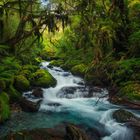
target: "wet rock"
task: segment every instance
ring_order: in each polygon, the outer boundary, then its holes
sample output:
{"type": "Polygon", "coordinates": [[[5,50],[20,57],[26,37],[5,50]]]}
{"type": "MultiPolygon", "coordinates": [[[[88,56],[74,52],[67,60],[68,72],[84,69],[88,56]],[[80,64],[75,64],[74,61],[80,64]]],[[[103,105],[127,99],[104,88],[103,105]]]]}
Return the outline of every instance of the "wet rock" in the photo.
{"type": "Polygon", "coordinates": [[[140,140],[140,132],[139,134],[140,130],[140,118],[137,117],[132,113],[128,111],[122,109],[115,111],[113,114],[113,118],[117,119],[115,120],[122,123],[126,123],[128,127],[132,129],[133,131],[134,140],[140,140]]]}
{"type": "Polygon", "coordinates": [[[46,105],[52,106],[56,106],[57,107],[62,105],[59,103],[49,103],[46,105]]]}
{"type": "Polygon", "coordinates": [[[41,99],[31,100],[26,99],[28,98],[23,97],[22,99],[21,97],[20,104],[20,105],[23,111],[28,112],[37,112],[39,110],[40,104],[42,100],[41,99]]]}
{"type": "Polygon", "coordinates": [[[84,81],[79,81],[73,80],[73,82],[79,85],[84,85],[84,81]]]}
{"type": "MultiPolygon", "coordinates": [[[[26,130],[14,133],[12,133],[4,137],[0,138],[0,140],[26,140],[24,139],[29,140],[89,140],[89,139],[84,130],[79,128],[78,126],[70,124],[68,124],[65,128],[65,125],[59,125],[54,128],[50,129],[52,128],[45,128],[30,130],[26,130]]],[[[92,140],[94,140],[93,138],[92,140]]]]}
{"type": "Polygon", "coordinates": [[[51,69],[54,67],[51,65],[46,66],[51,69]]]}
{"type": "Polygon", "coordinates": [[[34,96],[39,98],[43,98],[43,90],[41,88],[37,88],[33,90],[32,95],[34,95],[34,96]]]}
{"type": "Polygon", "coordinates": [[[64,133],[59,130],[49,129],[41,128],[43,129],[37,129],[28,131],[28,130],[23,131],[9,134],[9,135],[3,138],[0,138],[0,140],[64,140],[64,133]]]}
{"type": "Polygon", "coordinates": [[[65,87],[61,88],[59,92],[57,94],[58,97],[61,98],[74,98],[78,96],[79,98],[79,96],[83,97],[88,96],[85,94],[88,94],[88,91],[85,87],[81,86],[77,86],[73,87],[65,87]]]}
{"type": "Polygon", "coordinates": [[[70,73],[65,73],[67,72],[63,73],[63,76],[66,77],[70,75],[70,73]]]}
{"type": "Polygon", "coordinates": [[[85,131],[88,136],[90,140],[101,140],[102,137],[106,136],[105,134],[104,136],[104,132],[103,134],[101,130],[101,132],[96,129],[92,128],[87,128],[86,131],[85,131]]]}
{"type": "Polygon", "coordinates": [[[117,120],[116,121],[121,123],[128,122],[136,121],[138,118],[132,113],[128,111],[121,109],[118,110],[113,113],[113,118],[117,120]]]}
{"type": "Polygon", "coordinates": [[[102,88],[96,87],[90,87],[89,90],[89,92],[102,92],[104,90],[102,88]]]}
{"type": "Polygon", "coordinates": [[[79,128],[74,125],[70,124],[68,126],[67,124],[66,131],[66,136],[65,140],[88,140],[88,137],[84,131],[83,131],[79,128]]]}

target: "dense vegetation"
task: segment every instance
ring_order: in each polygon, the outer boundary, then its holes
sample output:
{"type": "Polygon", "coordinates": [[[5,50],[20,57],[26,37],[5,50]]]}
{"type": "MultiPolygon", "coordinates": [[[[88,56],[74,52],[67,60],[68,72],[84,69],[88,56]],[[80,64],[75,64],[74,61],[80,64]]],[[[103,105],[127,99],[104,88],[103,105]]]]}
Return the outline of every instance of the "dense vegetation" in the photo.
{"type": "Polygon", "coordinates": [[[56,6],[53,10],[47,7],[42,6],[39,0],[24,1],[20,0],[2,0],[0,3],[0,122],[2,122],[8,118],[10,114],[10,109],[9,104],[19,100],[21,96],[21,92],[26,91],[35,86],[40,86],[45,87],[54,86],[56,83],[55,79],[46,71],[39,69],[39,64],[42,59],[49,60],[53,59],[49,65],[56,65],[69,70],[74,74],[79,75],[84,77],[88,84],[93,85],[103,86],[108,88],[110,92],[110,99],[118,103],[119,102],[124,103],[125,101],[137,104],[137,101],[140,101],[140,23],[140,0],[82,0],[77,1],[75,0],[54,0],[50,1],[56,6]]]}
{"type": "Polygon", "coordinates": [[[82,75],[89,84],[108,87],[110,94],[110,99],[118,103],[119,102],[123,103],[127,102],[136,103],[140,100],[140,85],[139,81],[140,75],[139,71],[140,69],[140,41],[140,29],[139,22],[140,2],[137,0],[118,0],[108,1],[110,0],[86,1],[85,0],[75,1],[70,0],[67,2],[60,2],[65,10],[73,11],[70,17],[71,24],[65,29],[64,33],[61,38],[57,40],[54,37],[54,43],[56,48],[56,55],[60,60],[50,62],[53,65],[59,65],[66,69],[70,69],[72,73],[82,75]]]}

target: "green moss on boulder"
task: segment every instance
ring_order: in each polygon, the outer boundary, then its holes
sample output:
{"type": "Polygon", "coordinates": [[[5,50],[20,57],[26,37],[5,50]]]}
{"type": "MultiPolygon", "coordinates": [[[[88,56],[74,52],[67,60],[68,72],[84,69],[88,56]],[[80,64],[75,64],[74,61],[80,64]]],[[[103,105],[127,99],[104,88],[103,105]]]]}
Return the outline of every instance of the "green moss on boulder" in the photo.
{"type": "Polygon", "coordinates": [[[33,86],[42,87],[51,87],[52,85],[52,87],[56,85],[56,81],[55,78],[46,70],[41,69],[37,70],[34,74],[33,72],[32,78],[32,82],[33,86]]]}
{"type": "Polygon", "coordinates": [[[30,85],[30,83],[24,75],[19,75],[15,77],[15,81],[14,84],[16,89],[20,91],[27,91],[29,89],[30,85]]]}
{"type": "Polygon", "coordinates": [[[30,79],[30,76],[32,72],[29,70],[23,69],[25,70],[20,71],[19,74],[19,75],[23,75],[24,76],[28,78],[26,79],[30,79]]]}
{"type": "Polygon", "coordinates": [[[9,103],[9,99],[8,95],[4,92],[0,93],[0,123],[2,123],[10,117],[10,110],[9,103]]]}
{"type": "Polygon", "coordinates": [[[71,69],[72,74],[83,76],[85,75],[86,69],[87,66],[84,64],[80,64],[75,66],[71,69]]]}

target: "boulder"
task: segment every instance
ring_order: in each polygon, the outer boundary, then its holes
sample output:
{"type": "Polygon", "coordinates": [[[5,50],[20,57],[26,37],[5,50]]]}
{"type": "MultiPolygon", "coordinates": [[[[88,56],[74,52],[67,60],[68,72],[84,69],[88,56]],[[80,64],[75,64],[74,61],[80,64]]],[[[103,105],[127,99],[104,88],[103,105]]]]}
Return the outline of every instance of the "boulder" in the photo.
{"type": "Polygon", "coordinates": [[[38,98],[43,98],[43,90],[41,88],[37,88],[32,91],[32,95],[33,95],[38,98]]]}
{"type": "Polygon", "coordinates": [[[37,112],[39,110],[40,104],[42,100],[41,99],[31,100],[26,99],[28,98],[22,97],[20,100],[20,105],[23,111],[28,112],[37,112]]]}
{"type": "Polygon", "coordinates": [[[59,103],[55,103],[54,102],[46,104],[49,106],[54,106],[57,107],[62,105],[59,103]]]}
{"type": "Polygon", "coordinates": [[[117,120],[115,121],[122,123],[126,122],[130,122],[138,119],[134,114],[128,111],[121,109],[118,110],[113,113],[113,118],[117,120]]]}
{"type": "MultiPolygon", "coordinates": [[[[9,135],[2,137],[0,137],[1,140],[26,140],[24,139],[29,140],[89,140],[89,139],[84,130],[79,128],[78,126],[70,124],[66,126],[62,124],[62,125],[55,126],[55,128],[43,128],[30,130],[26,130],[17,132],[13,132],[12,134],[12,131],[9,135]]],[[[92,140],[94,140],[93,137],[92,140]]]]}
{"type": "Polygon", "coordinates": [[[56,84],[56,79],[46,70],[41,69],[37,70],[34,74],[33,72],[32,78],[32,82],[33,86],[40,87],[45,87],[43,88],[52,87],[50,86],[54,87],[56,84]]]}
{"type": "Polygon", "coordinates": [[[19,75],[15,77],[15,80],[14,84],[16,89],[20,91],[25,91],[29,90],[30,84],[30,83],[25,76],[21,75],[19,75]]]}
{"type": "Polygon", "coordinates": [[[71,124],[70,124],[66,126],[66,136],[65,140],[88,140],[88,137],[85,132],[76,126],[71,124]]]}
{"type": "Polygon", "coordinates": [[[133,133],[134,139],[135,140],[140,140],[140,132],[139,134],[140,130],[140,118],[137,117],[132,113],[128,111],[121,109],[118,110],[113,113],[113,118],[117,120],[115,121],[122,123],[126,123],[128,127],[132,129],[134,134],[133,133]]]}
{"type": "Polygon", "coordinates": [[[13,133],[12,132],[8,135],[4,137],[0,138],[0,140],[64,140],[64,136],[65,136],[63,132],[60,131],[60,129],[58,130],[47,128],[39,128],[41,129],[26,130],[13,133]]]}
{"type": "Polygon", "coordinates": [[[63,98],[74,98],[76,96],[77,97],[78,96],[87,97],[88,91],[89,90],[82,86],[76,86],[72,87],[72,86],[69,87],[70,86],[61,88],[57,94],[58,97],[63,98]]]}

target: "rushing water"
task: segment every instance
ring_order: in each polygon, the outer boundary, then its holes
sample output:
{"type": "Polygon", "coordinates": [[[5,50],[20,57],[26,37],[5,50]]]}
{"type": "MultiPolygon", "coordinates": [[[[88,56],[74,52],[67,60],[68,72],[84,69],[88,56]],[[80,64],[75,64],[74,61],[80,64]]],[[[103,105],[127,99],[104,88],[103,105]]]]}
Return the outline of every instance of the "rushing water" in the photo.
{"type": "Polygon", "coordinates": [[[7,122],[4,126],[1,127],[0,131],[0,135],[8,133],[10,131],[16,131],[25,129],[42,128],[52,128],[59,124],[68,122],[76,124],[83,125],[84,127],[88,127],[93,128],[99,131],[102,136],[102,140],[133,140],[133,135],[132,131],[122,124],[117,123],[112,117],[112,113],[120,107],[109,103],[106,98],[101,98],[98,102],[99,96],[103,96],[107,94],[107,90],[103,89],[94,91],[90,94],[95,95],[89,97],[89,90],[85,85],[83,79],[72,75],[70,72],[66,72],[60,68],[56,67],[48,68],[49,62],[43,62],[41,68],[48,69],[51,74],[56,78],[57,82],[56,87],[52,88],[44,89],[44,97],[39,112],[35,113],[28,113],[22,112],[13,114],[11,120],[7,122]]]}

